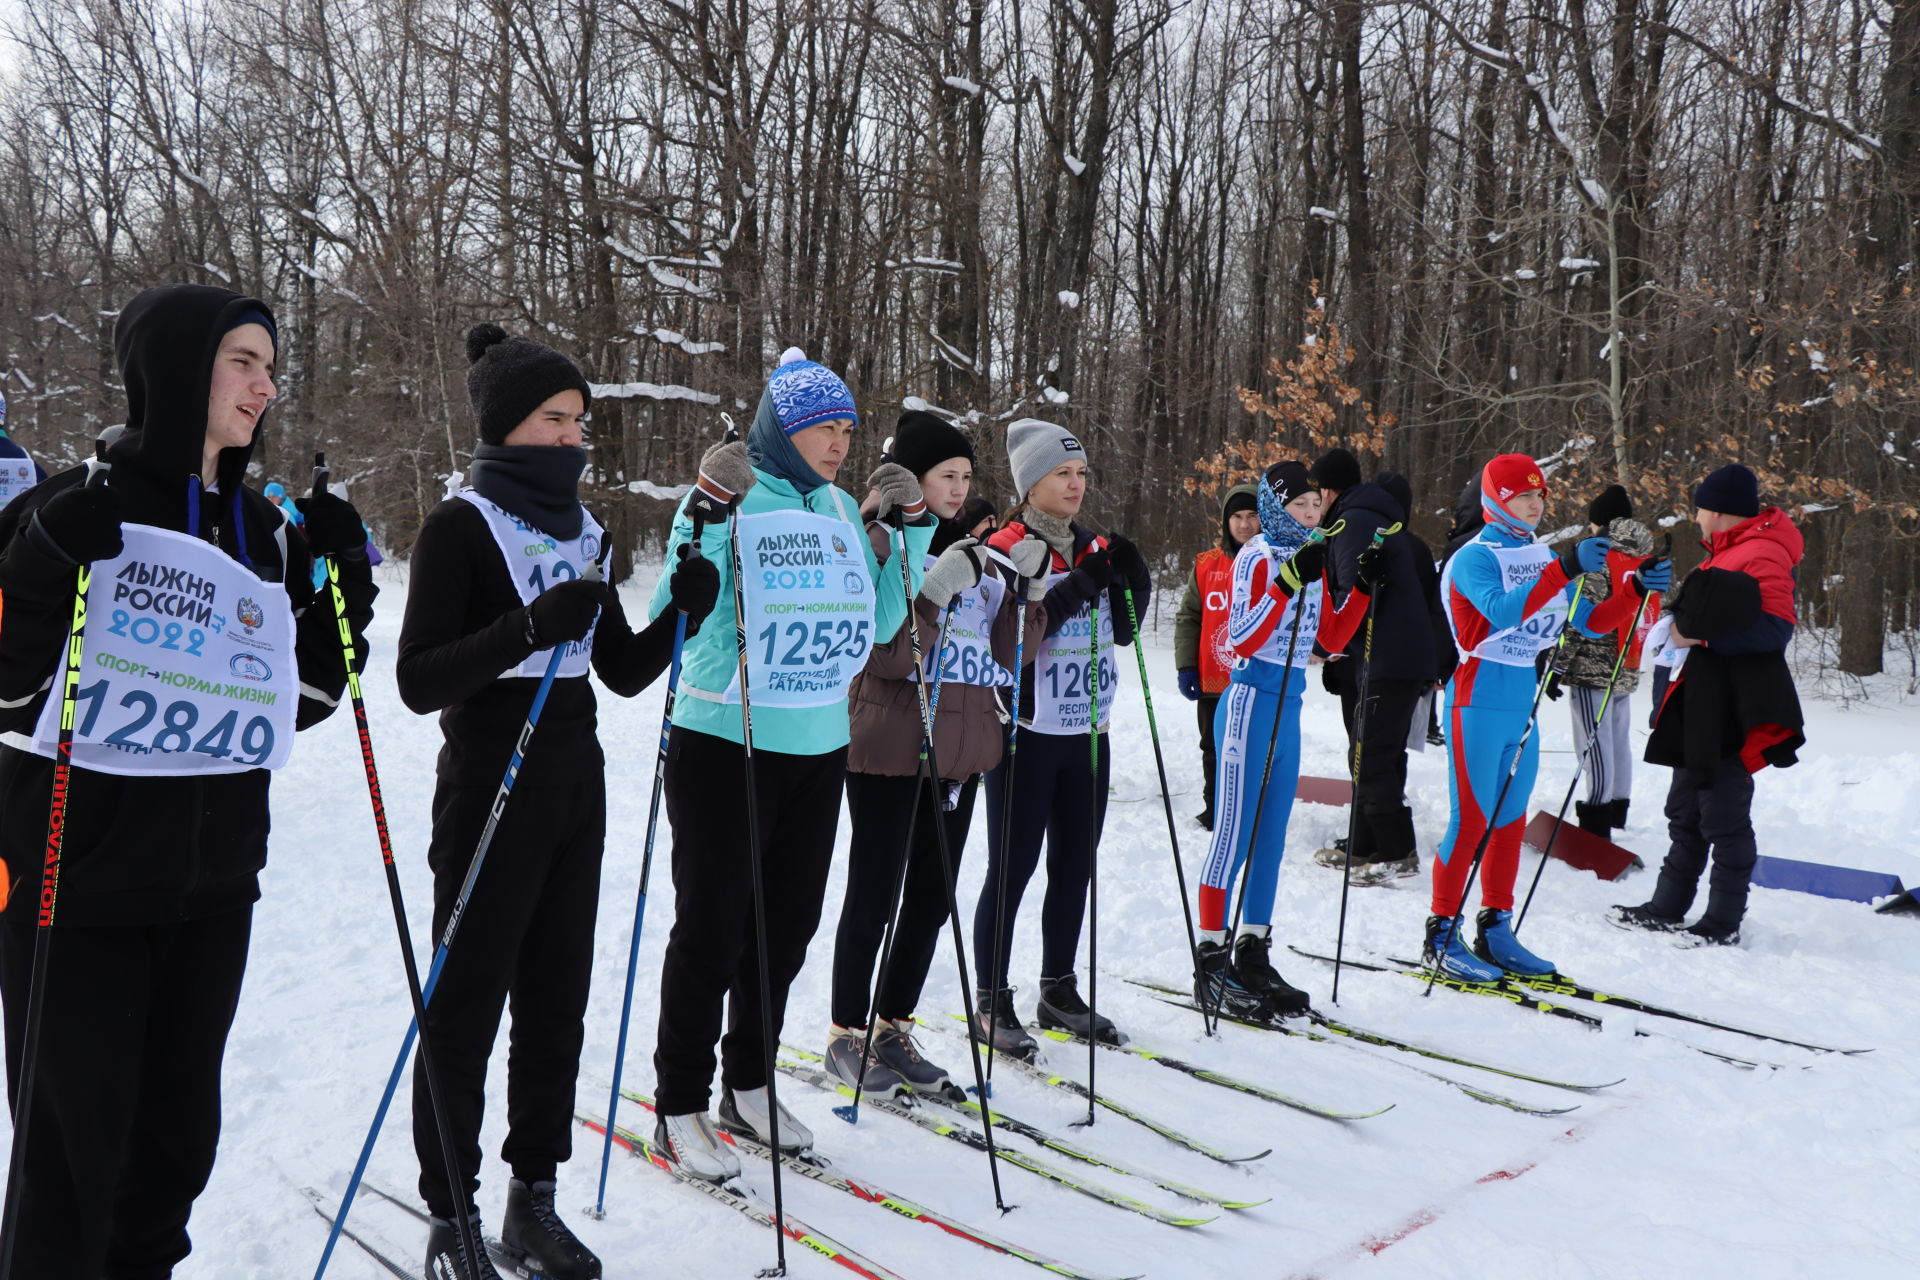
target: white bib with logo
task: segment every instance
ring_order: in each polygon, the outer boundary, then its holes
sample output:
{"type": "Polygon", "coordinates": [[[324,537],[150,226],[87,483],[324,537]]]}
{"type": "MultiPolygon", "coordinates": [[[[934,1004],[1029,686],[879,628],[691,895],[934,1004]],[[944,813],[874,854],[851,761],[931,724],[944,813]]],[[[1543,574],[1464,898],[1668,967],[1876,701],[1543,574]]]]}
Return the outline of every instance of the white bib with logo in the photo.
{"type": "MultiPolygon", "coordinates": [[[[280,768],[291,755],[299,693],[293,614],[284,585],[265,581],[210,543],[175,531],[124,523],[122,555],[92,564],[85,599],[85,634],[74,708],[72,763],[90,770],[123,775],[204,775],[280,768]]],[[[32,736],[7,734],[9,744],[57,759],[65,665],[59,668],[32,736]]]]}
{"type": "MultiPolygon", "coordinates": [[[[1013,675],[993,659],[991,639],[992,626],[1007,595],[1006,585],[996,576],[984,575],[978,584],[957,594],[945,623],[946,641],[939,653],[925,655],[925,669],[929,679],[933,678],[937,663],[939,683],[959,683],[988,687],[1010,687],[1013,682],[1013,675]]],[[[937,557],[927,556],[926,565],[930,569],[937,557]]]]}
{"type": "MultiPolygon", "coordinates": [[[[843,701],[848,684],[865,665],[874,641],[875,592],[858,531],[849,520],[802,510],[778,510],[736,517],[751,694],[754,705],[789,708],[832,705],[843,701]]],[[[739,703],[737,675],[721,700],[739,703]]]]}
{"type": "MultiPolygon", "coordinates": [[[[1102,732],[1107,728],[1118,682],[1118,666],[1115,657],[1112,609],[1100,608],[1098,636],[1094,636],[1091,602],[1062,623],[1059,630],[1042,641],[1034,663],[1033,711],[1027,726],[1036,732],[1057,735],[1084,733],[1089,729],[1094,700],[1093,677],[1098,679],[1097,723],[1102,732]]],[[[1049,590],[1068,575],[1057,572],[1046,579],[1049,590]]],[[[1096,602],[1107,604],[1104,590],[1096,602]]]]}
{"type": "Polygon", "coordinates": [[[31,459],[24,457],[0,457],[0,508],[4,508],[14,499],[37,483],[34,464],[31,459]]]}
{"type": "MultiPolygon", "coordinates": [[[[1462,661],[1474,656],[1500,665],[1533,667],[1537,653],[1553,645],[1569,619],[1570,605],[1566,592],[1561,592],[1516,626],[1494,632],[1471,651],[1459,649],[1462,661]]],[[[1503,589],[1509,593],[1535,583],[1557,556],[1545,544],[1533,543],[1517,547],[1499,547],[1481,542],[1480,546],[1493,554],[1501,571],[1503,589]]],[[[1445,565],[1440,586],[1442,601],[1450,599],[1452,575],[1461,555],[1457,554],[1445,565]]],[[[1448,619],[1458,649],[1459,637],[1449,608],[1448,619]]]]}
{"type": "MultiPolygon", "coordinates": [[[[590,513],[582,510],[582,530],[576,538],[562,543],[523,521],[469,487],[458,494],[481,512],[494,536],[516,590],[524,605],[531,605],[538,596],[554,585],[586,576],[588,566],[603,562],[607,549],[603,529],[590,513]]],[[[589,673],[594,631],[590,629],[583,639],[567,643],[556,676],[560,678],[581,677],[589,673]]],[[[543,677],[551,660],[551,648],[534,653],[516,667],[503,673],[501,678],[543,677]]]]}

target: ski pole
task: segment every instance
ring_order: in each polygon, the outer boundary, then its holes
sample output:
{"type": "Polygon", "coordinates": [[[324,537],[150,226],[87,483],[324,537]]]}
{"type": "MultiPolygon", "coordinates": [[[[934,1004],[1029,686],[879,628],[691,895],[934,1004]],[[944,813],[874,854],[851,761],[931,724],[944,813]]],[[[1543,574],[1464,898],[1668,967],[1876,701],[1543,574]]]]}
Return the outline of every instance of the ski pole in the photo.
{"type": "MultiPolygon", "coordinates": [[[[77,565],[75,590],[60,685],[61,707],[37,921],[30,975],[27,1011],[14,1113],[14,1130],[4,1210],[0,1215],[0,1280],[10,1279],[22,1199],[26,1155],[43,1022],[52,929],[55,922],[67,811],[72,785],[72,744],[87,619],[87,596],[92,576],[92,562],[77,565]]],[[[98,445],[84,484],[89,487],[107,483],[110,471],[105,445],[98,445]]]]}
{"type": "MultiPolygon", "coordinates": [[[[912,615],[913,598],[903,525],[897,525],[903,591],[908,602],[910,632],[923,729],[921,767],[916,777],[925,776],[927,789],[937,791],[941,782],[934,737],[941,685],[941,660],[956,603],[950,602],[942,621],[934,653],[931,698],[926,687],[925,661],[920,652],[917,625],[912,615]]],[[[874,1028],[877,1022],[877,996],[891,967],[906,870],[922,795],[918,783],[909,818],[906,851],[895,890],[895,908],[883,949],[874,997],[869,1003],[867,1048],[864,1052],[852,1110],[856,1119],[874,1028]]],[[[938,807],[932,816],[937,856],[941,862],[951,936],[954,946],[964,1007],[972,1006],[972,994],[958,917],[957,895],[945,815],[938,807]]],[[[1009,1212],[998,1175],[998,1154],[993,1132],[993,1118],[978,1042],[969,1036],[969,1051],[981,1105],[983,1130],[996,1206],[1003,1214],[1009,1212]]]]}
{"type": "MultiPolygon", "coordinates": [[[[1154,753],[1180,899],[1190,948],[1196,971],[1199,967],[1198,942],[1172,807],[1162,749],[1158,734],[1143,648],[1140,644],[1138,612],[1130,585],[1123,590],[1130,624],[1134,634],[1139,675],[1154,753]]],[[[1208,1035],[1214,1034],[1213,1019],[1204,1002],[1202,1006],[1203,1028],[1208,1035]]]]}
{"type": "MultiPolygon", "coordinates": [[[[370,733],[370,722],[356,664],[357,656],[340,581],[337,557],[327,556],[323,558],[327,574],[328,592],[336,623],[374,821],[399,943],[409,998],[416,1022],[424,1025],[426,1007],[394,855],[370,733]]],[[[459,1187],[461,1179],[439,1076],[428,1039],[420,1040],[421,1060],[449,1187],[459,1187]]],[[[456,1203],[456,1223],[462,1244],[469,1257],[477,1257],[482,1244],[465,1196],[456,1203]]],[[[315,496],[325,495],[331,474],[323,455],[316,452],[312,476],[312,491],[315,496]]]]}
{"type": "MultiPolygon", "coordinates": [[[[931,695],[919,680],[924,668],[910,581],[902,582],[908,614],[903,625],[909,634],[923,730],[903,848],[889,901],[892,905],[885,925],[875,983],[867,1004],[867,1023],[852,1103],[832,1109],[837,1116],[850,1123],[857,1123],[877,1022],[877,998],[890,971],[905,884],[924,791],[938,787],[938,773],[930,773],[932,723],[938,709],[941,680],[937,656],[944,651],[953,605],[945,609],[936,639],[936,662],[931,695]]],[[[898,552],[904,571],[905,541],[902,529],[898,552]]]]}
{"type": "Polygon", "coordinates": [[[1097,1003],[1098,881],[1098,848],[1101,829],[1102,800],[1099,773],[1099,695],[1101,659],[1099,648],[1100,593],[1096,592],[1090,603],[1089,657],[1087,683],[1089,698],[1090,800],[1088,820],[1090,841],[1088,903],[1089,928],[1088,1051],[1088,1113],[1085,1121],[1075,1124],[1093,1125],[1096,1118],[1096,1090],[1097,1044],[1099,1037],[1097,1003]]]}
{"type": "MultiPolygon", "coordinates": [[[[1459,906],[1454,916],[1452,927],[1456,937],[1464,919],[1465,906],[1511,785],[1536,727],[1540,704],[1553,673],[1553,664],[1550,660],[1538,683],[1526,724],[1496,796],[1495,804],[1486,814],[1486,826],[1475,848],[1459,906]]],[[[1573,614],[1577,611],[1584,588],[1584,573],[1577,583],[1568,611],[1568,619],[1554,645],[1556,652],[1565,645],[1573,614]]],[[[1429,973],[1429,980],[1422,994],[1430,996],[1440,972],[1437,963],[1429,973]]]]}
{"type": "MultiPolygon", "coordinates": [[[[764,875],[761,865],[750,692],[748,639],[743,596],[744,573],[739,528],[739,513],[736,507],[730,522],[729,539],[731,552],[738,675],[740,694],[748,857],[754,917],[768,1111],[776,1242],[776,1265],[757,1274],[763,1278],[786,1275],[785,1245],[786,1235],[780,1153],[775,1036],[772,1009],[772,986],[768,959],[764,875]]],[[[727,439],[734,439],[738,434],[730,429],[727,439]]]]}
{"type": "MultiPolygon", "coordinates": [[[[1359,784],[1371,678],[1371,657],[1374,623],[1380,596],[1369,601],[1363,647],[1363,662],[1359,684],[1359,702],[1355,715],[1351,768],[1352,791],[1350,801],[1349,828],[1344,863],[1334,966],[1330,1002],[1337,1005],[1343,955],[1344,933],[1349,897],[1353,850],[1357,835],[1360,803],[1359,784]]],[[[1385,538],[1401,531],[1402,523],[1397,521],[1390,526],[1375,529],[1369,543],[1369,549],[1381,546],[1385,538]]]]}
{"type": "MultiPolygon", "coordinates": [[[[1557,813],[1554,827],[1550,834],[1520,911],[1513,921],[1512,931],[1516,934],[1525,917],[1538,886],[1576,789],[1585,769],[1586,757],[1584,752],[1576,759],[1576,770],[1557,813]]],[[[1644,616],[1648,600],[1654,592],[1642,596],[1630,628],[1621,640],[1594,725],[1592,747],[1597,753],[1601,748],[1599,732],[1604,722],[1628,650],[1644,616]]],[[[1672,535],[1667,536],[1669,552],[1672,535]]]]}
{"type": "MultiPolygon", "coordinates": [[[[567,646],[555,645],[536,691],[459,890],[422,987],[422,1005],[429,1004],[497,830],[567,646]]],[[[414,1044],[423,1024],[416,1018],[411,1019],[335,1218],[314,1279],[320,1280],[337,1244],[414,1044]]],[[[598,574],[597,565],[589,565],[588,577],[598,574]]]]}
{"type": "MultiPolygon", "coordinates": [[[[664,778],[674,705],[687,629],[687,614],[681,610],[676,617],[668,684],[665,694],[650,801],[641,872],[639,878],[614,1064],[596,1201],[589,1213],[595,1220],[603,1219],[614,1128],[616,1124],[626,1046],[630,1026],[638,958],[664,786],[664,778]]],[[[681,560],[699,559],[704,515],[697,501],[687,504],[693,533],[689,542],[681,547],[681,560]]]]}
{"type": "MultiPolygon", "coordinates": [[[[1011,856],[1013,793],[1020,725],[1020,707],[1024,676],[1024,645],[1029,578],[1015,574],[1016,609],[1019,619],[1016,633],[1014,666],[1003,777],[999,878],[997,882],[994,945],[990,983],[1005,984],[1007,959],[1004,950],[1008,860],[1011,856]]],[[[985,1083],[991,1083],[996,1049],[998,1000],[990,998],[988,1013],[988,1036],[985,1083]]],[[[990,987],[989,995],[997,994],[999,986],[990,987]]],[[[989,1095],[983,1091],[982,1102],[986,1103],[989,1095]]]]}

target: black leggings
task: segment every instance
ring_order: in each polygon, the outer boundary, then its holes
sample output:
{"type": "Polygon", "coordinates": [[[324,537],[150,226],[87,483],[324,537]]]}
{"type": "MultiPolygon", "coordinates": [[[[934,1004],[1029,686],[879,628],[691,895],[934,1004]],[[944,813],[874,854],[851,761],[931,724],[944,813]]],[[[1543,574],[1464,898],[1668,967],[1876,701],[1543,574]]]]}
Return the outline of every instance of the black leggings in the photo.
{"type": "MultiPolygon", "coordinates": [[[[716,1040],[720,1042],[722,1083],[738,1091],[767,1085],[761,997],[744,790],[744,748],[725,739],[675,726],[671,734],[664,794],[674,839],[672,854],[675,918],[664,957],[655,1056],[658,1110],[663,1116],[703,1112],[710,1104],[716,1040]],[[726,1012],[726,1037],[721,1037],[723,1002],[726,1012]]],[[[778,1038],[791,983],[801,968],[819,920],[839,815],[846,758],[846,747],[819,755],[794,755],[756,749],[754,779],[765,903],[772,1027],[778,1038]]]]}
{"type": "Polygon", "coordinates": [[[865,1027],[876,959],[880,951],[903,855],[908,861],[890,967],[873,1001],[873,1012],[884,1019],[907,1019],[914,1013],[948,915],[948,881],[940,866],[935,813],[945,822],[947,847],[955,876],[962,857],[978,785],[977,776],[962,783],[917,784],[918,778],[849,773],[845,783],[852,826],[846,891],[836,937],[833,970],[832,1018],[840,1026],[865,1027]],[[916,789],[921,793],[909,851],[907,837],[916,789]],[[953,810],[939,808],[950,787],[958,787],[953,810]]]}
{"type": "Polygon", "coordinates": [[[1090,877],[1106,806],[1110,768],[1109,734],[1099,734],[1099,777],[1093,778],[1087,735],[1049,735],[1021,728],[1015,753],[1011,831],[1006,841],[1001,830],[1008,764],[1004,762],[986,776],[990,863],[974,916],[973,939],[976,980],[982,989],[1004,988],[1013,944],[1014,928],[1023,894],[1038,865],[1043,838],[1047,849],[1047,885],[1042,914],[1042,977],[1057,978],[1074,972],[1090,877]],[[1006,877],[1004,921],[998,918],[1002,876],[1006,877]]]}
{"type": "MultiPolygon", "coordinates": [[[[512,1020],[507,1061],[507,1134],[500,1153],[516,1177],[528,1182],[550,1180],[571,1154],[573,1107],[590,981],[605,829],[604,765],[597,747],[568,755],[558,740],[529,748],[428,1007],[433,1051],[462,1185],[457,1191],[449,1184],[422,1060],[416,1056],[412,1115],[421,1197],[438,1217],[452,1217],[458,1194],[472,1202],[479,1188],[486,1077],[503,1013],[510,1007],[512,1020]]],[[[429,859],[434,875],[434,942],[442,937],[498,789],[498,776],[466,783],[443,779],[436,788],[429,859]]]]}

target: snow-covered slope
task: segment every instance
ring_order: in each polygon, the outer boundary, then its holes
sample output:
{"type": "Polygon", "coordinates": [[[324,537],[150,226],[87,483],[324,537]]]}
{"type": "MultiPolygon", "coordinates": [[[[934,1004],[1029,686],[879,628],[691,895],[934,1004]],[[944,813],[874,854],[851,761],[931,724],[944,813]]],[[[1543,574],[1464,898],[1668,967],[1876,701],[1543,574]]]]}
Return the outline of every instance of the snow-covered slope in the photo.
{"type": "MultiPolygon", "coordinates": [[[[1822,1056],[1631,1015],[1609,1014],[1603,1033],[1390,976],[1347,970],[1338,1014],[1356,1023],[1571,1079],[1625,1082],[1589,1096],[1423,1063],[1535,1104],[1580,1108],[1552,1120],[1485,1106],[1396,1064],[1394,1055],[1228,1027],[1209,1043],[1195,1018],[1120,982],[1125,975],[1182,980],[1187,949],[1136,673],[1125,654],[1112,803],[1100,870],[1100,1004],[1142,1043],[1330,1105],[1395,1108],[1367,1121],[1331,1123],[1108,1053],[1099,1062],[1100,1087],[1219,1145],[1274,1152],[1241,1168],[1213,1163],[1105,1112],[1075,1140],[1195,1184],[1272,1202],[1184,1232],[1117,1211],[1003,1167],[1011,1215],[996,1216],[983,1159],[870,1111],[854,1129],[831,1117],[827,1096],[787,1082],[781,1092],[844,1165],[932,1206],[1094,1271],[1157,1276],[1602,1277],[1913,1277],[1920,1264],[1920,921],[1802,895],[1757,890],[1740,949],[1687,952],[1606,926],[1605,906],[1646,897],[1651,871],[1614,886],[1553,863],[1525,929],[1527,942],[1587,982],[1787,1034],[1875,1049],[1858,1057],[1822,1056]],[[1635,1038],[1634,1025],[1786,1065],[1784,1070],[1738,1071],[1664,1037],[1635,1038]]],[[[246,989],[227,1059],[226,1125],[218,1166],[192,1221],[196,1250],[178,1274],[196,1278],[309,1276],[325,1236],[299,1188],[343,1186],[407,1021],[407,1003],[349,714],[308,733],[275,788],[275,832],[246,989]]],[[[1804,764],[1760,777],[1755,812],[1764,851],[1873,868],[1920,882],[1914,707],[1814,704],[1804,764]]],[[[748,1276],[773,1260],[773,1235],[616,1151],[605,1221],[591,1222],[599,1141],[581,1130],[559,1202],[614,1276],[748,1276]]],[[[601,695],[612,810],[580,1104],[605,1110],[662,690],[628,701],[601,695]]],[[[391,676],[405,577],[387,578],[368,683],[374,739],[423,966],[430,895],[424,856],[438,726],[401,708],[391,676]]],[[[1035,1277],[1041,1272],[791,1177],[788,1208],[907,1277],[1035,1277]]],[[[1308,855],[1346,829],[1344,809],[1296,807],[1275,920],[1280,939],[1332,947],[1339,882],[1308,855]]],[[[1192,707],[1173,693],[1168,631],[1147,647],[1188,875],[1204,855],[1192,707]]],[[[649,1089],[659,962],[673,913],[665,824],[641,954],[628,1082],[649,1089]]],[[[1348,948],[1410,953],[1426,916],[1425,879],[1352,894],[1348,948]]],[[[837,865],[823,924],[793,998],[786,1038],[818,1050],[825,1041],[832,930],[842,885],[837,865]]],[[[482,1210],[495,1222],[504,1197],[505,1034],[490,1079],[482,1210]]],[[[1003,1071],[996,1097],[1011,1114],[1063,1129],[1085,1105],[1003,1071]]],[[[1307,772],[1338,775],[1343,745],[1335,702],[1316,688],[1306,698],[1307,772]]],[[[1410,788],[1428,854],[1446,821],[1445,759],[1431,751],[1414,759],[1410,788]]],[[[1548,706],[1536,809],[1556,806],[1572,771],[1565,709],[1548,706]]],[[[375,1181],[409,1192],[414,1168],[404,1090],[372,1161],[375,1181]]],[[[1642,767],[1628,840],[1658,865],[1665,771],[1642,767]]],[[[1027,1009],[1038,962],[1038,923],[1023,918],[1012,970],[1027,1009]]],[[[417,1254],[418,1230],[389,1206],[366,1204],[354,1216],[417,1254]]],[[[959,1007],[951,954],[942,949],[923,1012],[959,1007]]],[[[960,878],[968,918],[986,859],[979,821],[960,878]]],[[[1283,953],[1282,971],[1326,1002],[1330,972],[1283,953]]],[[[797,1245],[788,1248],[794,1276],[846,1275],[797,1245]]],[[[330,1273],[352,1279],[381,1273],[345,1245],[330,1273]]],[[[961,1073],[961,1040],[928,1035],[925,1047],[961,1073]]],[[[1169,1208],[1183,1203],[1128,1178],[1095,1175],[1169,1208]]],[[[1084,1080],[1084,1052],[1052,1049],[1049,1061],[1084,1080]]],[[[713,779],[713,804],[737,804],[736,779],[713,779]]],[[[638,582],[625,589],[635,617],[645,597],[638,582]]]]}

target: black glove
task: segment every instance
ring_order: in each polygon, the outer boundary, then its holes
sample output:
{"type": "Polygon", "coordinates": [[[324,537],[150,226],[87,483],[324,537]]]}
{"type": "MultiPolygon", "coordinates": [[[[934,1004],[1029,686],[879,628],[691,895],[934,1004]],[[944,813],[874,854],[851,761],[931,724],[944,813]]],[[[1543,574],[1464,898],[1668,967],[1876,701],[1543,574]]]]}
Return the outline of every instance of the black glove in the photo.
{"type": "Polygon", "coordinates": [[[527,638],[538,648],[548,648],[583,639],[592,628],[599,610],[613,602],[612,590],[605,583],[586,579],[576,579],[560,583],[544,591],[527,609],[527,638]]]}
{"type": "Polygon", "coordinates": [[[346,500],[331,493],[322,493],[293,501],[304,517],[304,528],[310,550],[315,557],[351,558],[356,555],[364,557],[367,538],[364,523],[356,509],[346,500]]]}
{"type": "Polygon", "coordinates": [[[1326,544],[1320,540],[1310,540],[1299,549],[1290,560],[1283,562],[1278,571],[1276,581],[1283,593],[1288,596],[1296,594],[1305,586],[1319,579],[1324,571],[1327,555],[1326,544]]]}
{"type": "Polygon", "coordinates": [[[1559,700],[1563,695],[1564,691],[1561,684],[1561,673],[1556,670],[1549,672],[1546,679],[1545,691],[1548,699],[1554,701],[1559,700]]]}
{"type": "Polygon", "coordinates": [[[687,615],[687,635],[695,634],[704,618],[710,614],[717,601],[719,586],[718,569],[711,560],[696,555],[683,558],[669,579],[670,607],[687,615]]]}
{"type": "Polygon", "coordinates": [[[34,515],[28,536],[33,545],[54,559],[71,565],[115,558],[123,551],[120,496],[107,483],[70,488],[52,498],[34,515]]]}
{"type": "Polygon", "coordinates": [[[1100,549],[1088,553],[1077,564],[1070,575],[1086,592],[1089,598],[1108,587],[1114,578],[1114,568],[1108,549],[1100,549]]]}
{"type": "Polygon", "coordinates": [[[1150,575],[1145,561],[1135,545],[1122,535],[1116,533],[1107,538],[1108,554],[1114,574],[1122,580],[1124,584],[1137,592],[1146,589],[1150,584],[1150,575]]]}
{"type": "Polygon", "coordinates": [[[1390,556],[1384,541],[1370,542],[1357,556],[1356,571],[1357,584],[1368,594],[1373,596],[1389,578],[1390,556]]]}

